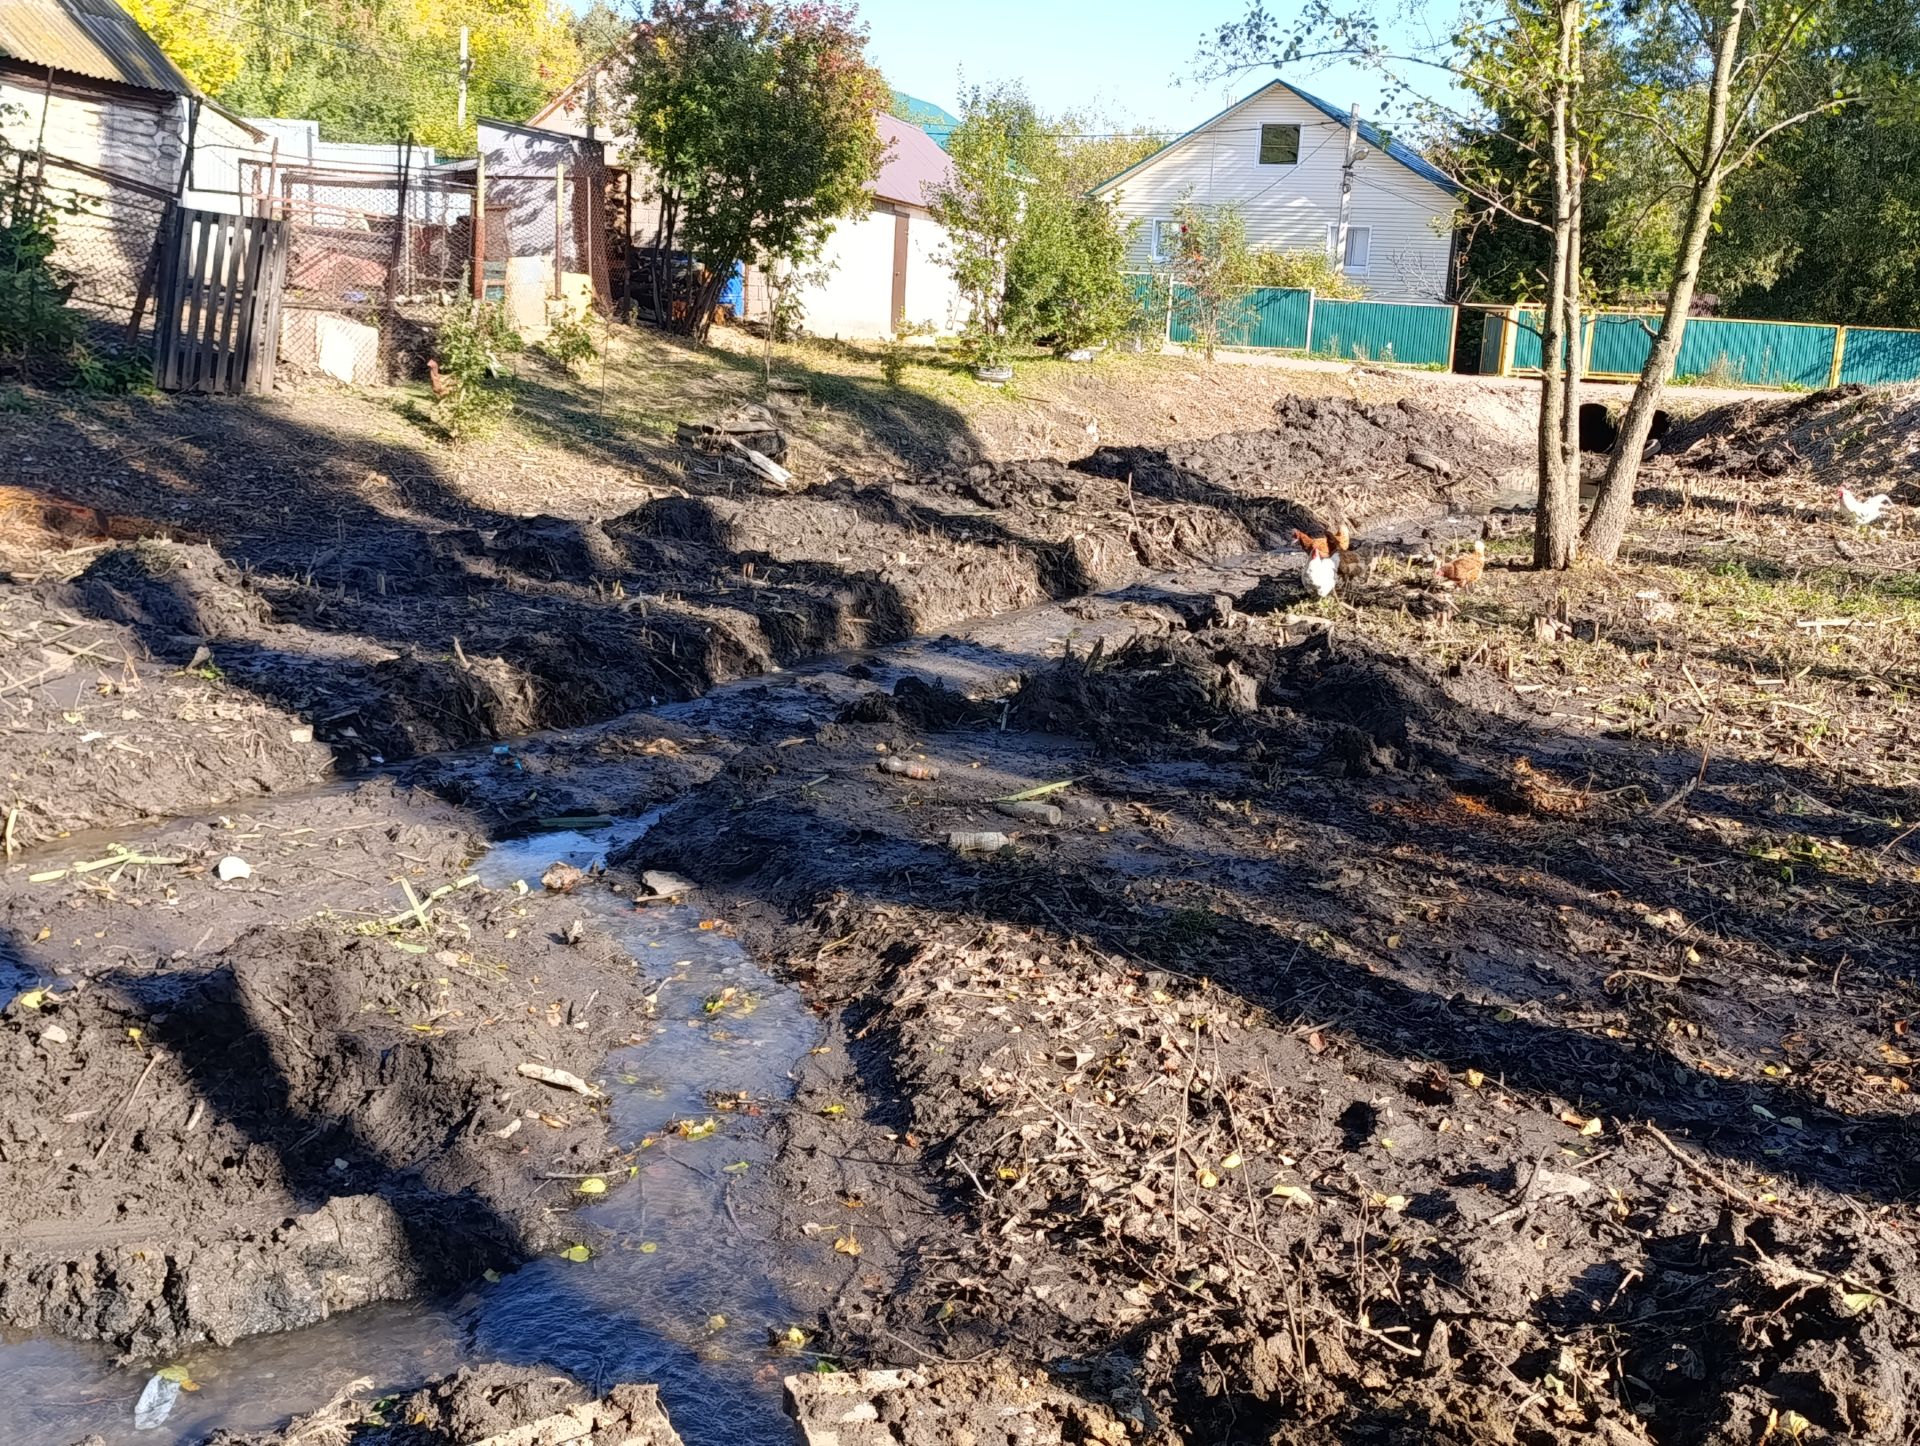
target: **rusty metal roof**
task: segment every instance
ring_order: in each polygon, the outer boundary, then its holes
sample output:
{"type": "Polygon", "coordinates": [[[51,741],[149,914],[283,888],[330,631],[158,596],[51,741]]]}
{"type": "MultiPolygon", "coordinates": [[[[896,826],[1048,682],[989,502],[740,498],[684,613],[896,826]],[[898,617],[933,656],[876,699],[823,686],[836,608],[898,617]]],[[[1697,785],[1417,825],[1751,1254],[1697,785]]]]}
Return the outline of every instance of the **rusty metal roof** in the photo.
{"type": "Polygon", "coordinates": [[[192,85],[117,0],[0,0],[0,56],[96,79],[187,96],[196,94],[192,85]]]}

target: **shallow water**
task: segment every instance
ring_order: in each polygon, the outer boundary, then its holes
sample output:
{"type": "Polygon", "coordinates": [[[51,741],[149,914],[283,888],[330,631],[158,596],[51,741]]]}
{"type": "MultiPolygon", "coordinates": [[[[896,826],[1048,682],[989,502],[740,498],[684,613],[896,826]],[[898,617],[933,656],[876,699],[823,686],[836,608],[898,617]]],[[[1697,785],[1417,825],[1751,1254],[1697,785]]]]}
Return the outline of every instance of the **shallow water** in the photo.
{"type": "MultiPolygon", "coordinates": [[[[688,1446],[788,1439],[779,1401],[779,1379],[803,1363],[770,1348],[770,1331],[788,1324],[774,1253],[740,1229],[730,1197],[769,1161],[759,1110],[787,1097],[792,1066],[818,1038],[819,1026],[797,993],[772,981],[721,931],[701,928],[697,910],[638,907],[605,889],[583,888],[576,897],[589,924],[619,939],[659,987],[655,1030],[646,1042],[609,1056],[602,1077],[611,1095],[616,1145],[637,1150],[631,1170],[611,1173],[605,1196],[575,1212],[575,1239],[593,1252],[587,1262],[542,1258],[457,1300],[364,1309],[307,1329],[137,1367],[116,1367],[101,1348],[38,1337],[0,1337],[0,1441],[10,1446],[64,1446],[97,1432],[112,1446],[197,1442],[214,1429],[265,1429],[320,1405],[355,1377],[370,1377],[378,1390],[404,1390],[470,1361],[496,1360],[557,1368],[599,1389],[624,1381],[655,1382],[688,1446]],[[184,1394],[160,1428],[136,1432],[133,1408],[154,1367],[182,1364],[200,1389],[184,1394]],[[693,1140],[668,1133],[678,1120],[702,1126],[711,1118],[714,1132],[693,1140]],[[747,1110],[716,1111],[709,1097],[734,1095],[747,1110]]],[[[595,831],[557,833],[498,843],[475,868],[488,888],[530,884],[556,859],[589,868],[651,825],[651,816],[595,831]]]]}

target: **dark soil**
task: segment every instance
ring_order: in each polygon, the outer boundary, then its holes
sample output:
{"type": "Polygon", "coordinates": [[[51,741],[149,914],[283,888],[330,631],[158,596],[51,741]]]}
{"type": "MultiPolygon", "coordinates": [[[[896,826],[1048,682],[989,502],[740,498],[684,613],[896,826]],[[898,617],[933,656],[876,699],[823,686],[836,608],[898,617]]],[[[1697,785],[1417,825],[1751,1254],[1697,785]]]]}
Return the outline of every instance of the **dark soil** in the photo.
{"type": "Polygon", "coordinates": [[[966,619],[1129,585],[1167,568],[1234,557],[1283,540],[1288,529],[1432,510],[1439,491],[1485,494],[1523,460],[1518,449],[1422,405],[1286,400],[1273,430],[1227,435],[1165,453],[1101,451],[1075,469],[1050,461],[985,465],[911,481],[825,481],[782,494],[690,453],[682,484],[609,518],[505,515],[454,493],[403,449],[304,433],[273,409],[210,411],[218,443],[135,416],[122,437],[88,424],[48,421],[18,474],[27,488],[54,487],[102,515],[155,518],[139,541],[103,536],[0,592],[14,642],[0,659],[0,772],[11,788],[17,841],[219,805],[312,779],[331,762],[350,769],[594,722],[827,654],[939,631],[966,619]],[[1414,438],[1446,460],[1450,481],[1406,462],[1414,438]],[[21,682],[51,668],[61,690],[21,682]]]}
{"type": "MultiPolygon", "coordinates": [[[[549,1175],[592,1171],[610,1149],[599,1104],[517,1075],[520,1063],[544,1064],[590,1078],[607,1050],[644,1030],[646,984],[625,952],[590,931],[574,945],[564,939],[579,910],[560,896],[490,893],[464,884],[423,906],[430,928],[410,914],[258,928],[216,952],[95,966],[15,1002],[0,1019],[0,1092],[10,1103],[0,1147],[0,1314],[8,1324],[103,1340],[135,1357],[309,1324],[364,1303],[445,1289],[563,1242],[564,1220],[548,1214],[549,1175]]],[[[122,869],[121,906],[207,884],[156,880],[173,868],[122,869]]],[[[202,906],[210,935],[239,900],[217,896],[202,906]]],[[[456,877],[421,881],[421,896],[456,877]]],[[[387,846],[405,851],[410,841],[396,831],[387,846]]]]}
{"type": "Polygon", "coordinates": [[[820,1326],[852,1360],[995,1353],[1081,1362],[1134,1379],[1188,1441],[1755,1441],[1792,1411],[1800,1432],[1896,1442],[1914,1433],[1920,1268],[1907,1206],[1917,1190],[1902,1022],[1917,1004],[1900,946],[1827,933],[1827,911],[1903,928],[1905,889],[1864,877],[1826,876],[1815,899],[1781,891],[1728,840],[1766,821],[1781,776],[1730,775],[1658,811],[1689,763],[1552,723],[1484,668],[1435,669],[1345,638],[1284,643],[1258,621],[1073,660],[1029,679],[1010,716],[1056,732],[929,731],[858,706],[803,746],[748,753],[636,849],[633,866],[672,866],[727,900],[746,937],[838,1007],[829,1050],[806,1062],[782,1153],[783,1180],[766,1225],[786,1238],[856,1229],[866,1248],[858,1267],[821,1252],[820,1326]],[[1002,818],[986,800],[1067,777],[1057,830],[1002,818]],[[954,854],[946,833],[1000,828],[1018,837],[998,855],[954,854]],[[927,759],[938,780],[895,780],[873,770],[875,748],[927,759]]]}

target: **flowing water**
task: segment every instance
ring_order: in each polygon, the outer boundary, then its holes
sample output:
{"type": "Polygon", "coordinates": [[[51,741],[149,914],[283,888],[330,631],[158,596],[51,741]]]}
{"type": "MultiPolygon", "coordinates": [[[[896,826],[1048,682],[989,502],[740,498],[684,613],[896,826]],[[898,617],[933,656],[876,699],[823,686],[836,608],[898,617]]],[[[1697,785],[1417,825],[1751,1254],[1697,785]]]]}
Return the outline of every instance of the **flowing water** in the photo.
{"type": "MultiPolygon", "coordinates": [[[[611,1174],[607,1194],[576,1212],[579,1240],[594,1252],[587,1262],[542,1257],[455,1300],[362,1309],[315,1327],[136,1367],[116,1367],[103,1349],[46,1338],[0,1337],[0,1441],[9,1446],[65,1446],[95,1432],[113,1446],[159,1446],[197,1441],[215,1429],[265,1429],[320,1405],[350,1380],[366,1376],[378,1390],[403,1390],[469,1362],[496,1360],[561,1369],[598,1390],[623,1381],[654,1381],[688,1446],[786,1439],[778,1381],[797,1364],[770,1346],[770,1330],[788,1323],[773,1259],[737,1225],[731,1193],[769,1157],[755,1113],[712,1111],[710,1097],[729,1094],[767,1105],[787,1096],[791,1066],[818,1039],[818,1025],[798,994],[767,977],[723,932],[699,929],[699,915],[685,908],[640,909],[603,889],[583,889],[576,897],[593,924],[624,944],[648,978],[661,980],[655,1031],[646,1042],[610,1055],[604,1070],[617,1146],[640,1149],[632,1175],[611,1174]],[[160,1426],[137,1431],[134,1408],[156,1364],[183,1365],[198,1389],[183,1394],[160,1426]],[[696,1141],[661,1135],[674,1121],[713,1119],[715,1131],[696,1141]]],[[[649,816],[595,831],[546,834],[497,844],[475,868],[489,888],[535,880],[556,859],[587,867],[650,826],[649,816]]]]}

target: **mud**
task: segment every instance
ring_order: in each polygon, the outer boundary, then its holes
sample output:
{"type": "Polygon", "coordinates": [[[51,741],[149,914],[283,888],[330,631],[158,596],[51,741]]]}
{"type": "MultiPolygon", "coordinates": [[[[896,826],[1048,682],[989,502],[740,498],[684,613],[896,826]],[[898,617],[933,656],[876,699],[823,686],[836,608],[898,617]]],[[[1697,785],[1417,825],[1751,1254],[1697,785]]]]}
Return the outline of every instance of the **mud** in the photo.
{"type": "Polygon", "coordinates": [[[357,770],[547,729],[580,727],[825,655],[942,631],[964,620],[1125,586],[1172,567],[1228,560],[1283,539],[1289,527],[1432,511],[1436,495],[1489,495],[1523,458],[1518,447],[1424,408],[1328,401],[1281,404],[1275,428],[1162,451],[1099,452],[1074,468],[1050,461],[985,464],[908,481],[831,480],[782,494],[695,466],[675,490],[612,518],[512,517],[457,500],[419,481],[372,493],[354,458],[333,457],[310,486],[272,486],[241,458],[201,456],[185,483],[143,463],[115,470],[83,502],[163,518],[177,538],[103,539],[30,588],[0,589],[18,643],[4,663],[0,768],[13,787],[18,841],[212,807],[300,785],[332,767],[357,770]],[[1410,439],[1424,432],[1451,478],[1408,464],[1410,439]],[[42,672],[65,681],[58,698],[46,692],[12,689],[42,672]]]}
{"type": "MultiPolygon", "coordinates": [[[[807,1061],[786,1128],[780,1191],[831,1230],[858,1228],[867,1248],[857,1269],[823,1257],[814,1297],[829,1338],[852,1360],[996,1355],[1082,1363],[1135,1381],[1185,1440],[1479,1440],[1517,1420],[1528,1441],[1753,1441],[1789,1410],[1819,1431],[1891,1441],[1914,1429],[1911,1336],[1920,1262],[1903,1207],[1918,1183],[1902,1145],[1908,1097],[1840,1064],[1887,1055],[1873,1014],[1821,1008],[1800,960],[1821,947],[1819,916],[1759,894],[1703,895],[1675,880],[1722,857],[1706,817],[1756,817],[1752,793],[1729,780],[1675,820],[1647,810],[1680,780],[1679,764],[1540,718],[1487,669],[1436,670],[1344,638],[1282,642],[1256,622],[1078,657],[1027,679],[1007,730],[942,731],[867,709],[780,755],[751,751],[633,851],[632,868],[666,862],[720,895],[750,941],[837,1005],[829,1050],[807,1061]],[[953,855],[947,832],[996,826],[993,798],[1065,778],[1062,826],[1026,830],[998,857],[953,855]],[[873,772],[875,749],[937,765],[939,779],[896,783],[873,772]]],[[[1865,881],[1839,885],[1851,903],[1893,917],[1895,895],[1865,881]]],[[[792,1237],[802,1213],[774,1204],[764,1228],[792,1237]]]]}
{"type": "Polygon", "coordinates": [[[626,953],[592,931],[566,943],[579,910],[562,898],[487,892],[449,879],[450,891],[394,918],[258,928],[216,953],[96,970],[16,999],[0,1021],[6,1098],[0,1312],[8,1324],[104,1341],[130,1356],[155,1356],[314,1323],[363,1304],[446,1289],[555,1245],[563,1228],[546,1210],[550,1175],[583,1174],[603,1164],[609,1149],[600,1105],[519,1076],[518,1065],[533,1062],[591,1078],[606,1050],[645,1031],[645,982],[626,953]]]}

